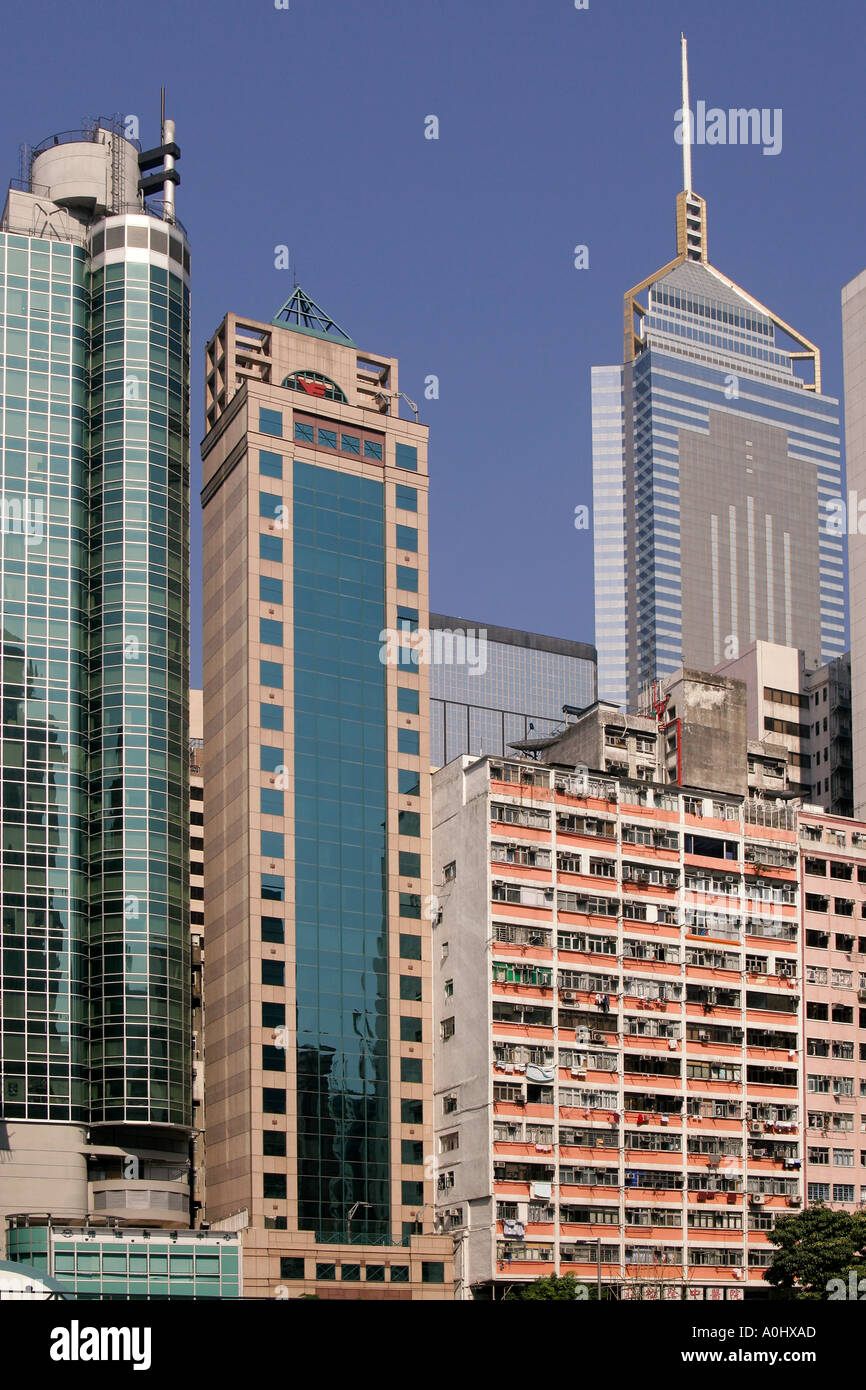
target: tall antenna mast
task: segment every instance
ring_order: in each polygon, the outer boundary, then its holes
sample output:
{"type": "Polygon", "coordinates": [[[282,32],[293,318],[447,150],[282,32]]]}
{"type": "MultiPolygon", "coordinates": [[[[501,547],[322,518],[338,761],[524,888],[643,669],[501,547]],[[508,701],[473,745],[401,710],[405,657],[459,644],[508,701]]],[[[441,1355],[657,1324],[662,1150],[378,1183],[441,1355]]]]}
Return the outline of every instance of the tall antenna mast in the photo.
{"type": "Polygon", "coordinates": [[[685,35],[681,32],[682,70],[682,107],[683,129],[683,165],[684,189],[687,194],[691,194],[692,190],[691,155],[691,149],[693,134],[689,98],[688,60],[687,47],[687,41],[685,35]]]}

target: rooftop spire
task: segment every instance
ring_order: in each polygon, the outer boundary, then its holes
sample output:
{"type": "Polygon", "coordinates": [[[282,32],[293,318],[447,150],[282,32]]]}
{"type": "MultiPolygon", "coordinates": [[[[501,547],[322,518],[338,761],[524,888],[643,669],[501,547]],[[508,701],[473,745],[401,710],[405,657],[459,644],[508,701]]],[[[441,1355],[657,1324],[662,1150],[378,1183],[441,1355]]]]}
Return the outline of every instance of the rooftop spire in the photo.
{"type": "Polygon", "coordinates": [[[689,99],[688,59],[687,42],[685,35],[681,33],[682,94],[683,140],[683,190],[689,195],[692,191],[691,162],[691,148],[693,135],[689,99]]]}

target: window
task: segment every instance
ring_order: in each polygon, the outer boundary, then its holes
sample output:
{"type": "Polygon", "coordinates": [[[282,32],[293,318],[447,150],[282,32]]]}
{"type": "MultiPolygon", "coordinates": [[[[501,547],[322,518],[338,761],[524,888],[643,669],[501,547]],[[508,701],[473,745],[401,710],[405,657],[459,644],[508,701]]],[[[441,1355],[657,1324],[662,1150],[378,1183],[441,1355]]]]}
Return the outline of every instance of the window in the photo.
{"type": "Polygon", "coordinates": [[[422,1060],[414,1058],[401,1058],[400,1063],[400,1076],[401,1082],[412,1084],[422,1084],[423,1080],[422,1060]]]}
{"type": "Polygon", "coordinates": [[[418,1002],[422,999],[421,988],[421,979],[413,976],[400,976],[400,999],[407,1002],[418,1002]]]}
{"type": "Polygon", "coordinates": [[[284,1027],[286,1022],[286,1005],[262,1001],[262,1027],[272,1029],[284,1027]]]}
{"type": "Polygon", "coordinates": [[[854,1196],[854,1184],[834,1184],[833,1189],[833,1200],[836,1202],[846,1202],[853,1203],[855,1199],[854,1196]]]}
{"type": "Polygon", "coordinates": [[[283,664],[266,661],[260,661],[260,685],[279,689],[283,689],[283,664]]]}
{"type": "Polygon", "coordinates": [[[436,1262],[424,1261],[422,1264],[422,1283],[439,1284],[444,1284],[444,1262],[436,1262]]]}
{"type": "Polygon", "coordinates": [[[400,1041],[416,1043],[422,1041],[422,1022],[419,1018],[402,1016],[400,1020],[400,1041]]]}
{"type": "Polygon", "coordinates": [[[456,1112],[458,1107],[457,1096],[454,1094],[450,1094],[443,1097],[443,1113],[447,1114],[456,1112]]]}
{"type": "Polygon", "coordinates": [[[443,867],[443,876],[445,883],[456,880],[456,861],[451,861],[443,867]]]}
{"type": "Polygon", "coordinates": [[[414,1100],[402,1099],[400,1103],[401,1107],[401,1123],[412,1126],[423,1124],[423,1103],[419,1100],[414,1100]]]}
{"type": "Polygon", "coordinates": [[[405,1179],[402,1183],[402,1205],[407,1206],[421,1206],[423,1203],[423,1183],[412,1180],[407,1181],[405,1179]]]}
{"type": "Polygon", "coordinates": [[[272,874],[262,874],[261,879],[261,898],[271,901],[285,901],[285,880],[283,876],[272,874]]]}
{"type": "Polygon", "coordinates": [[[283,944],[285,939],[284,920],[280,918],[268,916],[262,916],[261,921],[261,938],[264,943],[283,944]]]}
{"type": "Polygon", "coordinates": [[[260,722],[262,727],[271,730],[282,731],[284,727],[284,714],[282,706],[275,705],[268,703],[262,703],[260,706],[260,722]]]}
{"type": "Polygon", "coordinates": [[[406,729],[398,729],[398,753],[416,756],[420,755],[420,736],[418,731],[406,729]]]}
{"type": "Polygon", "coordinates": [[[401,917],[420,920],[421,916],[421,900],[420,895],[400,892],[399,897],[399,914],[401,917]]]}
{"type": "Polygon", "coordinates": [[[287,1148],[286,1135],[284,1131],[265,1130],[262,1135],[264,1156],[274,1156],[283,1157],[287,1156],[287,1148]]]}
{"type": "Polygon", "coordinates": [[[260,745],[260,764],[261,770],[269,772],[277,772],[284,764],[284,749],[268,745],[260,745]]]}
{"type": "Polygon", "coordinates": [[[341,1265],[341,1280],[344,1282],[360,1282],[360,1265],[352,1263],[345,1263],[341,1265]]]}
{"type": "Polygon", "coordinates": [[[341,434],[341,451],[348,454],[356,455],[360,456],[361,446],[360,437],[352,435],[341,434]]]}
{"type": "Polygon", "coordinates": [[[260,618],[260,631],[259,640],[261,644],[281,647],[283,643],[283,623],[272,619],[260,618]]]}
{"type": "Polygon", "coordinates": [[[417,454],[417,447],[399,443],[396,446],[396,453],[395,462],[397,467],[409,471],[417,471],[418,467],[417,454]]]}
{"type": "Polygon", "coordinates": [[[265,534],[259,534],[259,556],[261,560],[282,563],[283,557],[283,546],[281,537],[265,534]]]}
{"type": "Polygon", "coordinates": [[[337,449],[337,432],[333,430],[318,428],[318,446],[326,448],[333,449],[337,449]]]}
{"type": "Polygon", "coordinates": [[[260,791],[260,810],[263,815],[284,816],[284,792],[262,787],[260,791]]]}
{"type": "Polygon", "coordinates": [[[453,1037],[455,1032],[455,1020],[453,1016],[442,1020],[440,1027],[441,1038],[446,1041],[453,1037]]]}
{"type": "Polygon", "coordinates": [[[261,475],[281,479],[283,475],[283,466],[281,456],[272,452],[264,451],[259,451],[259,471],[261,475]]]}
{"type": "Polygon", "coordinates": [[[364,458],[370,460],[383,461],[383,444],[370,440],[364,440],[364,458]]]}
{"type": "Polygon", "coordinates": [[[401,811],[398,814],[398,834],[411,837],[420,837],[420,816],[419,812],[401,811]]]}
{"type": "Polygon", "coordinates": [[[316,1281],[332,1281],[336,1279],[336,1266],[332,1263],[316,1263],[316,1281]]]}
{"type": "Polygon", "coordinates": [[[377,1265],[367,1264],[365,1268],[365,1274],[366,1282],[384,1282],[385,1270],[385,1265],[377,1265]]]}
{"type": "Polygon", "coordinates": [[[305,1276],[305,1262],[303,1257],[280,1257],[280,1275],[281,1279],[293,1280],[303,1280],[305,1276]]]}
{"type": "Polygon", "coordinates": [[[401,565],[397,565],[396,570],[396,587],[405,591],[418,592],[418,570],[416,569],[401,565]]]}
{"type": "Polygon", "coordinates": [[[263,1185],[263,1198],[268,1199],[285,1199],[287,1194],[286,1189],[287,1184],[286,1175],[274,1173],[263,1173],[262,1177],[263,1185]]]}
{"type": "Polygon", "coordinates": [[[417,631],[418,627],[419,614],[416,608],[399,605],[397,607],[397,614],[398,624],[402,632],[412,632],[417,631]]]}
{"type": "Polygon", "coordinates": [[[259,492],[259,514],[260,518],[271,519],[277,518],[283,505],[283,500],[281,495],[264,492],[259,492]]]}
{"type": "Polygon", "coordinates": [[[297,442],[313,444],[315,439],[314,432],[314,426],[310,424],[306,424],[296,421],[294,425],[294,437],[297,442]]]}
{"type": "Polygon", "coordinates": [[[390,1281],[392,1284],[396,1283],[409,1284],[409,1266],[398,1266],[392,1265],[390,1272],[390,1281]]]}
{"type": "Polygon", "coordinates": [[[285,1072],[286,1068],[286,1054],[285,1049],[271,1045],[262,1045],[262,1071],[285,1072]]]}
{"type": "Polygon", "coordinates": [[[413,552],[417,552],[418,548],[418,533],[417,528],[397,524],[396,529],[396,543],[398,549],[413,552]]]}
{"type": "Polygon", "coordinates": [[[395,495],[396,507],[403,510],[417,511],[417,500],[418,496],[417,489],[403,485],[396,485],[395,495]]]}
{"type": "Polygon", "coordinates": [[[397,692],[397,704],[398,712],[412,714],[419,714],[419,691],[416,689],[400,686],[397,692]]]}
{"type": "Polygon", "coordinates": [[[259,415],[259,433],[282,438],[282,413],[260,406],[259,415]]]}
{"type": "Polygon", "coordinates": [[[263,1113],[267,1114],[286,1115],[286,1091],[273,1088],[264,1088],[262,1105],[263,1113]]]}
{"type": "Polygon", "coordinates": [[[400,955],[401,959],[422,960],[422,955],[421,947],[422,945],[421,936],[400,933],[400,955]]]}
{"type": "Polygon", "coordinates": [[[398,858],[398,871],[400,876],[415,879],[420,878],[421,860],[420,854],[403,851],[400,851],[398,858]]]}
{"type": "Polygon", "coordinates": [[[281,859],[285,857],[284,834],[268,831],[261,831],[261,854],[263,858],[274,859],[281,859]]]}
{"type": "Polygon", "coordinates": [[[259,580],[260,596],[260,601],[264,603],[279,605],[283,604],[283,584],[281,580],[262,575],[259,580]]]}
{"type": "Polygon", "coordinates": [[[261,976],[263,985],[281,987],[285,986],[285,962],[275,960],[263,959],[261,963],[262,967],[261,976]]]}

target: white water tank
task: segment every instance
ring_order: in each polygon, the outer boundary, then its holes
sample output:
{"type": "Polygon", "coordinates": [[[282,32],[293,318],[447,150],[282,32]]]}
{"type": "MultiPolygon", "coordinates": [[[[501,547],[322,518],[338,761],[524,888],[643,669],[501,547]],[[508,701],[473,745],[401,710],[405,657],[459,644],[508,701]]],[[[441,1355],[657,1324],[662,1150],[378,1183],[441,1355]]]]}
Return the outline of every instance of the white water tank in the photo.
{"type": "Polygon", "coordinates": [[[84,137],[64,143],[62,137],[56,137],[58,142],[40,151],[32,161],[32,183],[34,191],[47,190],[47,196],[56,204],[97,216],[112,211],[123,212],[127,206],[136,204],[139,175],[137,152],[132,142],[101,128],[96,128],[92,139],[84,137]],[[113,190],[113,143],[117,141],[122,189],[113,190]]]}

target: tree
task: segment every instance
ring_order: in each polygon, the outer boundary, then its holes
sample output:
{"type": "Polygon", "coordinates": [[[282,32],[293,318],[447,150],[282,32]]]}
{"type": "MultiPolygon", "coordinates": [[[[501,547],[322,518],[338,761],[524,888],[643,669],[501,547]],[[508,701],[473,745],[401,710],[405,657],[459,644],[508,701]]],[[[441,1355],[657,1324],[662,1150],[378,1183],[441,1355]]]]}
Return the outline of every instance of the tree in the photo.
{"type": "Polygon", "coordinates": [[[512,1286],[504,1296],[503,1301],[579,1301],[595,1297],[595,1289],[588,1290],[586,1285],[579,1285],[574,1275],[542,1277],[524,1286],[512,1286]]]}
{"type": "Polygon", "coordinates": [[[805,1209],[802,1213],[781,1218],[768,1237],[778,1248],[764,1278],[785,1298],[827,1300],[830,1280],[841,1280],[847,1284],[849,1271],[856,1270],[858,1278],[866,1274],[866,1212],[850,1213],[817,1205],[805,1209]]]}

